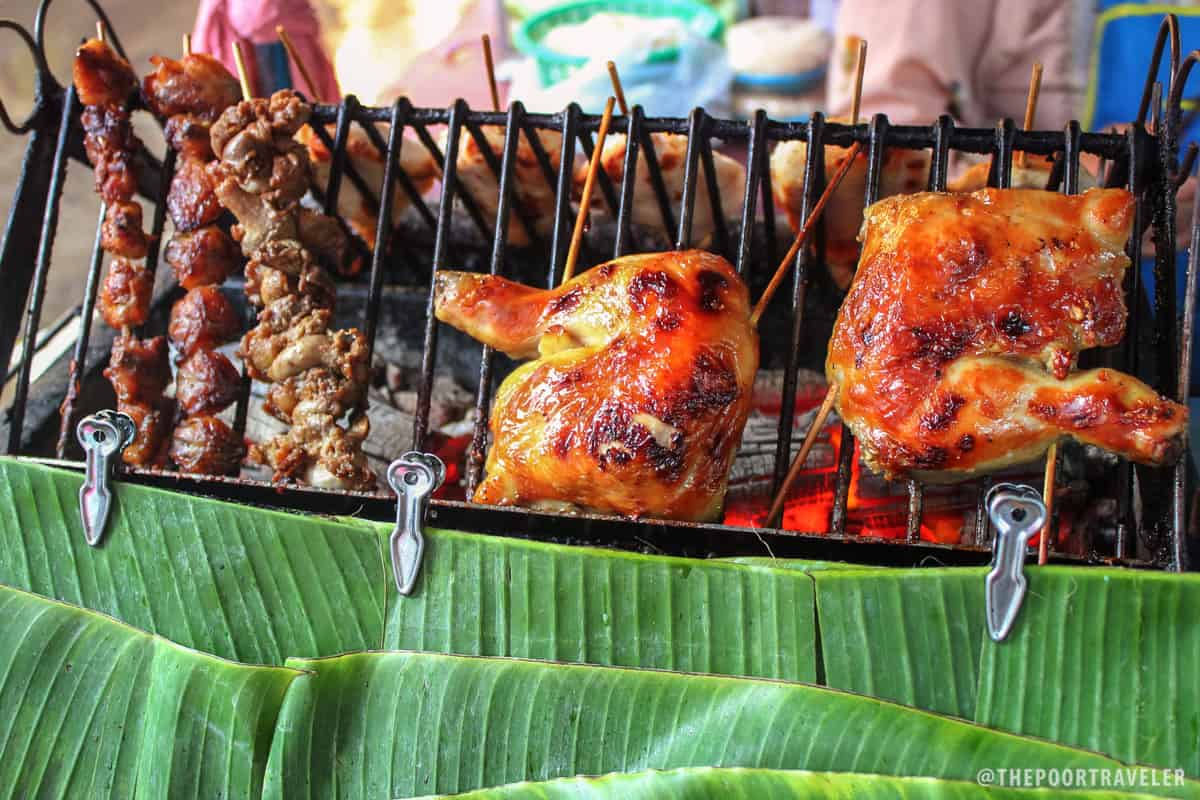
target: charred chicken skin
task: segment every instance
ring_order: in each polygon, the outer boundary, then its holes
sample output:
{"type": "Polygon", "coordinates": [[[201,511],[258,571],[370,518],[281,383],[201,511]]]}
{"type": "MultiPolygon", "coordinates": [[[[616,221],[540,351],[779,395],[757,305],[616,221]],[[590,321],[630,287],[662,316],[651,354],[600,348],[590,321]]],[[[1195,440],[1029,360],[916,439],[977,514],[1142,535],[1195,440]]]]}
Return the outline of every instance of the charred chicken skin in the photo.
{"type": "Polygon", "coordinates": [[[863,229],[863,252],[855,280],[836,320],[826,367],[828,380],[839,387],[836,408],[857,437],[865,463],[891,477],[913,476],[932,481],[953,481],[1035,459],[1057,440],[1068,436],[1144,464],[1164,464],[1176,457],[1187,425],[1188,409],[1161,396],[1135,378],[1107,369],[1072,372],[1077,354],[1085,348],[1116,345],[1124,334],[1126,315],[1121,286],[1129,261],[1123,249],[1133,226],[1134,199],[1127,191],[1093,189],[1078,197],[1027,189],[989,189],[969,194],[924,193],[883,199],[868,210],[863,229]]]}
{"type": "Polygon", "coordinates": [[[750,321],[748,290],[727,261],[701,250],[624,257],[592,269],[551,291],[537,290],[495,276],[441,271],[436,278],[436,317],[517,359],[534,359],[513,372],[498,390],[490,423],[493,441],[487,460],[487,478],[475,491],[475,502],[562,509],[577,508],[627,515],[692,520],[717,520],[722,510],[729,469],[750,408],[753,379],[758,365],[758,336],[750,321]]]}

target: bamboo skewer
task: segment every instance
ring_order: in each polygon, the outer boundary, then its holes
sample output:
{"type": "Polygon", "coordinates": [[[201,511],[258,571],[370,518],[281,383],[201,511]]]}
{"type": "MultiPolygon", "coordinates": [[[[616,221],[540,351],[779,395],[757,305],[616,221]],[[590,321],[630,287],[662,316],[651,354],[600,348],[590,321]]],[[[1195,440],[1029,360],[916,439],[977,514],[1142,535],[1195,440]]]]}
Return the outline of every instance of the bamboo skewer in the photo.
{"type": "Polygon", "coordinates": [[[573,277],[578,256],[584,227],[588,216],[591,196],[602,155],[604,145],[614,109],[615,97],[609,97],[601,120],[580,201],[579,210],[573,232],[561,282],[565,283],[573,277]]]}
{"type": "Polygon", "coordinates": [[[305,63],[300,57],[288,33],[283,25],[276,25],[276,32],[290,59],[296,66],[307,86],[314,102],[323,102],[326,98],[320,97],[318,87],[305,63]]]}
{"type": "Polygon", "coordinates": [[[773,296],[790,270],[797,255],[814,228],[824,209],[853,164],[861,146],[856,141],[847,153],[847,157],[818,200],[814,208],[795,237],[791,246],[779,265],[752,312],[750,317],[752,326],[756,326],[773,296]]]}
{"type": "Polygon", "coordinates": [[[500,105],[492,49],[489,35],[485,32],[481,37],[482,46],[493,111],[501,111],[500,105]]]}
{"type": "Polygon", "coordinates": [[[106,43],[105,25],[101,20],[97,20],[95,24],[97,40],[103,43],[106,43]]]}
{"type": "Polygon", "coordinates": [[[234,54],[238,76],[243,96],[243,100],[251,100],[254,94],[248,74],[241,45],[240,42],[235,41],[233,44],[234,54]]]}
{"type": "Polygon", "coordinates": [[[615,63],[611,60],[607,62],[607,68],[614,91],[618,106],[622,115],[628,117],[630,112],[623,90],[622,86],[615,63]]]}
{"type": "MultiPolygon", "coordinates": [[[[1043,68],[1042,63],[1038,62],[1033,65],[1029,87],[1023,125],[1023,130],[1028,131],[1033,128],[1037,104],[1039,99],[1043,68]]],[[[1027,155],[1025,151],[1019,151],[1018,156],[1018,165],[1022,168],[1026,167],[1027,155]]]]}
{"type": "Polygon", "coordinates": [[[182,52],[184,57],[188,57],[192,54],[191,39],[191,34],[186,33],[182,35],[182,52]]]}
{"type": "MultiPolygon", "coordinates": [[[[791,247],[752,312],[751,321],[756,327],[771,298],[800,250],[830,198],[855,161],[861,149],[861,144],[856,141],[847,152],[844,162],[828,185],[793,242],[791,247]]],[[[834,382],[828,385],[826,394],[810,426],[799,451],[773,500],[766,522],[766,527],[776,527],[781,524],[786,499],[834,405],[839,391],[838,383],[834,382]]],[[[868,42],[860,39],[855,66],[855,86],[851,108],[851,125],[857,125],[860,116],[862,88],[868,42]]]]}

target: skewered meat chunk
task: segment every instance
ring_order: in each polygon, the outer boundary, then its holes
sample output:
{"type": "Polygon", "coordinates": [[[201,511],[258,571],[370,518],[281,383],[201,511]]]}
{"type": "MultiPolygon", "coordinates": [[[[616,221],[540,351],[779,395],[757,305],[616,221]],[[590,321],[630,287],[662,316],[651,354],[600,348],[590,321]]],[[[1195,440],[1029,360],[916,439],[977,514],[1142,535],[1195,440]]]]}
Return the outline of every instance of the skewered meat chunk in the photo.
{"type": "MultiPolygon", "coordinates": [[[[864,149],[859,155],[830,199],[822,218],[826,233],[826,262],[831,277],[839,288],[844,289],[850,284],[859,255],[858,235],[862,223],[867,183],[867,155],[864,149]]],[[[780,142],[769,159],[774,201],[785,214],[793,231],[798,231],[803,225],[802,211],[807,143],[796,141],[780,142]]],[[[931,157],[927,151],[891,149],[884,152],[878,199],[900,194],[910,194],[927,188],[931,157]]],[[[824,175],[831,178],[844,162],[848,149],[827,145],[824,149],[824,175]]]]}
{"type": "Polygon", "coordinates": [[[224,283],[228,276],[236,272],[241,262],[238,248],[231,238],[218,227],[210,225],[189,233],[177,233],[168,243],[165,249],[165,259],[172,268],[180,285],[189,290],[203,285],[224,283]]]}
{"type": "Polygon", "coordinates": [[[141,206],[135,202],[117,202],[107,207],[101,233],[102,248],[106,251],[125,258],[140,259],[146,256],[148,238],[143,230],[143,214],[141,206]]]}
{"type": "Polygon", "coordinates": [[[243,442],[229,426],[219,418],[209,415],[189,416],[176,427],[170,443],[169,456],[181,472],[216,475],[228,475],[237,471],[245,453],[243,442]]]}
{"type": "Polygon", "coordinates": [[[291,422],[296,415],[303,417],[317,412],[335,419],[361,404],[365,393],[364,381],[347,378],[342,372],[319,366],[271,385],[264,408],[268,413],[284,422],[291,422]]]}
{"type": "MultiPolygon", "coordinates": [[[[668,197],[677,215],[682,204],[684,175],[686,164],[687,136],[667,133],[655,133],[650,136],[668,197]]],[[[639,148],[637,169],[633,193],[632,222],[644,227],[661,230],[663,219],[650,175],[644,149],[639,148]]],[[[741,203],[734,205],[744,192],[745,170],[741,164],[719,152],[713,152],[713,161],[723,213],[727,215],[739,208],[741,203]]],[[[716,230],[706,179],[701,174],[696,190],[692,227],[692,241],[702,241],[716,230]]],[[[601,166],[614,184],[619,186],[623,179],[627,145],[626,135],[614,134],[607,137],[601,159],[601,166]]],[[[582,163],[575,171],[574,180],[577,196],[581,194],[588,167],[582,163]]],[[[597,192],[592,199],[593,208],[607,210],[607,204],[597,192]]],[[[666,231],[673,241],[677,231],[666,231]]]]}
{"type": "Polygon", "coordinates": [[[115,390],[119,406],[137,403],[147,404],[155,402],[162,394],[171,379],[166,338],[160,336],[144,340],[125,333],[114,340],[109,364],[103,374],[115,390]]]}
{"type": "MultiPolygon", "coordinates": [[[[345,153],[349,162],[372,190],[375,198],[379,198],[382,192],[385,158],[360,128],[352,127],[348,134],[345,153]]],[[[354,232],[373,248],[378,220],[378,208],[364,197],[358,189],[343,179],[338,197],[337,212],[354,232]]],[[[400,166],[411,180],[416,191],[423,195],[431,189],[440,172],[432,157],[419,142],[406,139],[400,148],[400,166]]],[[[328,186],[332,159],[330,151],[310,126],[304,126],[295,138],[306,147],[312,168],[315,185],[323,189],[328,186]]],[[[409,205],[409,198],[397,183],[393,196],[392,221],[395,226],[409,205]]],[[[388,126],[380,123],[376,126],[385,142],[388,136],[388,126]]]]}
{"type": "Polygon", "coordinates": [[[292,427],[285,433],[275,437],[258,448],[254,456],[275,470],[274,480],[300,480],[309,485],[329,489],[367,491],[375,486],[375,478],[362,451],[362,444],[369,431],[369,421],[365,414],[359,416],[344,430],[330,415],[314,414],[301,418],[294,419],[292,427]]]}
{"type": "Polygon", "coordinates": [[[348,244],[346,237],[335,218],[304,208],[299,208],[297,222],[297,235],[302,244],[311,251],[313,255],[320,263],[333,270],[339,270],[346,259],[348,244]]]}
{"type": "Polygon", "coordinates": [[[242,252],[246,257],[252,257],[265,243],[275,240],[289,239],[294,240],[298,238],[298,215],[295,207],[279,210],[257,196],[242,189],[234,178],[224,178],[214,187],[220,204],[233,213],[239,222],[232,230],[233,238],[240,243],[242,252]]]}
{"type": "Polygon", "coordinates": [[[164,462],[175,414],[174,402],[168,397],[159,397],[152,402],[144,403],[118,404],[118,410],[129,415],[134,421],[137,431],[134,440],[123,450],[122,457],[124,462],[132,466],[158,466],[164,462]]]}
{"type": "Polygon", "coordinates": [[[1134,221],[1134,199],[1125,190],[1091,190],[1079,197],[1026,189],[988,189],[967,195],[924,193],[886,199],[872,206],[865,216],[863,253],[856,277],[835,324],[826,369],[829,382],[838,386],[837,409],[858,438],[864,462],[887,475],[949,482],[1036,458],[1058,439],[1068,436],[1143,463],[1163,464],[1176,456],[1187,424],[1187,409],[1159,395],[1136,379],[1108,369],[1071,373],[1078,352],[1089,347],[1117,345],[1124,333],[1126,314],[1121,286],[1129,261],[1123,250],[1134,221]]]}
{"type": "Polygon", "coordinates": [[[177,114],[167,119],[164,125],[164,136],[168,145],[186,159],[196,159],[206,163],[215,157],[211,147],[210,124],[188,114],[177,114]]]}
{"type": "MultiPolygon", "coordinates": [[[[517,146],[513,176],[516,199],[529,214],[536,227],[536,234],[544,238],[551,231],[554,221],[555,187],[547,181],[528,139],[523,134],[517,146]]],[[[456,164],[457,175],[462,187],[475,201],[484,219],[491,221],[496,219],[499,195],[499,183],[474,137],[464,129],[461,136],[456,164]]],[[[561,134],[551,131],[538,131],[538,137],[553,170],[558,171],[561,156],[561,134]]],[[[510,216],[507,241],[510,245],[521,247],[530,245],[534,239],[515,213],[510,216]]],[[[504,128],[500,126],[481,126],[483,136],[498,161],[502,157],[504,145],[504,128]]],[[[446,140],[444,135],[441,147],[445,148],[446,140]]]]}
{"type": "Polygon", "coordinates": [[[157,116],[164,119],[180,115],[189,115],[201,122],[214,123],[226,109],[239,101],[241,94],[239,82],[217,58],[201,53],[192,53],[179,60],[157,55],[149,59],[157,69],[143,79],[142,92],[149,109],[157,116]]]}
{"type": "Polygon", "coordinates": [[[309,299],[314,307],[333,309],[336,297],[336,289],[327,272],[314,262],[309,250],[296,241],[280,240],[266,243],[255,255],[247,265],[245,271],[247,296],[254,305],[262,307],[289,295],[301,295],[309,299]]]}
{"type": "Polygon", "coordinates": [[[282,351],[297,341],[310,336],[321,336],[328,330],[332,317],[328,310],[314,307],[307,299],[292,295],[281,298],[260,312],[257,325],[244,335],[238,355],[245,361],[248,373],[256,380],[268,380],[268,371],[275,360],[282,351]]]}
{"type": "Polygon", "coordinates": [[[131,94],[137,86],[137,77],[129,63],[105,42],[91,38],[77,49],[73,67],[73,80],[81,103],[86,106],[96,106],[125,105],[131,94]]]}
{"type": "Polygon", "coordinates": [[[167,208],[176,230],[180,232],[189,232],[216,222],[223,211],[216,189],[216,179],[205,162],[192,158],[183,158],[177,165],[168,194],[167,208]]]}
{"type": "Polygon", "coordinates": [[[191,357],[198,349],[213,349],[236,337],[242,325],[233,304],[221,290],[214,286],[201,286],[188,291],[186,295],[172,307],[168,329],[168,336],[183,358],[191,357]]]}
{"type": "Polygon", "coordinates": [[[102,316],[110,327],[119,329],[143,325],[148,318],[154,283],[154,277],[144,266],[119,257],[112,260],[100,289],[98,304],[102,316]]]}
{"type": "Polygon", "coordinates": [[[89,107],[82,112],[81,123],[85,134],[84,141],[86,154],[93,166],[96,191],[106,203],[112,204],[131,200],[138,189],[133,163],[134,154],[142,147],[141,141],[134,134],[128,110],[117,106],[89,107]]]}
{"type": "Polygon", "coordinates": [[[717,255],[696,250],[624,257],[597,267],[550,291],[537,290],[496,277],[469,273],[437,273],[434,305],[438,318],[515,358],[536,359],[514,370],[498,390],[490,423],[493,443],[487,458],[487,476],[473,498],[482,503],[559,508],[572,506],[618,514],[693,520],[717,520],[722,510],[729,469],[750,408],[753,381],[758,363],[758,336],[751,322],[748,291],[729,263],[717,255]]]}
{"type": "Polygon", "coordinates": [[[187,417],[218,413],[236,400],[241,381],[239,372],[225,355],[216,351],[200,348],[180,364],[176,377],[176,398],[183,412],[187,417]]]}

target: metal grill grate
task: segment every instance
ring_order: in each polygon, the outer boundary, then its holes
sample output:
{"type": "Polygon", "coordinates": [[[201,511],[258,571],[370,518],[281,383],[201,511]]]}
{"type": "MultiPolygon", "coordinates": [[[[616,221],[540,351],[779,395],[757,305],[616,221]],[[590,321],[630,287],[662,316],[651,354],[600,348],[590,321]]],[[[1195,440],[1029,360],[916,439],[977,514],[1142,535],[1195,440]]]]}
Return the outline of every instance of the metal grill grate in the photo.
{"type": "MultiPolygon", "coordinates": [[[[632,209],[638,169],[646,167],[662,222],[677,249],[691,246],[698,184],[704,180],[715,226],[710,247],[730,258],[752,286],[765,279],[791,232],[777,231],[768,159],[770,143],[797,139],[808,143],[802,214],[806,217],[824,188],[824,148],[862,143],[869,159],[865,204],[876,200],[887,148],[930,150],[929,189],[944,191],[952,152],[991,155],[990,186],[1009,186],[1014,150],[1056,157],[1048,188],[1077,193],[1081,154],[1101,156],[1109,166],[1107,184],[1127,186],[1138,197],[1136,230],[1153,221],[1156,285],[1152,306],[1144,304],[1139,269],[1141,238],[1135,233],[1127,247],[1134,264],[1126,276],[1130,334],[1120,347],[1088,357],[1138,375],[1182,402],[1187,400],[1195,271],[1189,263],[1187,311],[1180,326],[1176,309],[1174,191],[1180,169],[1176,143],[1181,92],[1197,54],[1180,61],[1177,31],[1168,17],[1152,60],[1141,117],[1126,133],[1086,133],[1073,121],[1062,131],[1022,131],[1004,119],[992,129],[960,128],[946,115],[930,126],[892,125],[882,114],[856,127],[826,121],[819,113],[803,124],[773,121],[760,111],[749,122],[718,119],[697,108],[687,119],[647,118],[640,107],[613,121],[613,130],[629,137],[620,187],[599,172],[600,197],[616,219],[611,256],[627,254],[633,247],[632,209]],[[650,135],[659,131],[687,136],[682,197],[677,209],[669,195],[650,135]],[[712,140],[745,148],[747,168],[742,208],[720,195],[712,140]],[[1171,43],[1170,84],[1162,111],[1153,87],[1165,41],[1171,43]],[[1142,358],[1139,337],[1149,335],[1153,359],[1142,358]],[[760,203],[765,235],[754,241],[760,203]],[[1141,124],[1152,109],[1151,133],[1141,124]]],[[[491,242],[486,268],[503,275],[509,262],[508,232],[514,216],[531,233],[537,222],[513,191],[519,139],[527,141],[555,202],[549,241],[535,240],[528,252],[541,253],[546,286],[558,284],[574,218],[569,204],[576,147],[590,157],[599,118],[572,105],[559,114],[530,114],[518,101],[505,112],[476,112],[460,99],[446,109],[417,108],[401,97],[389,108],[364,106],[348,95],[340,105],[315,105],[312,128],[332,154],[328,185],[313,189],[328,214],[335,212],[340,191],[358,191],[380,219],[372,248],[351,232],[352,244],[370,264],[363,311],[369,348],[375,349],[386,276],[401,263],[424,274],[456,264],[452,223],[457,205],[478,234],[491,242]],[[466,136],[475,142],[500,187],[495,220],[488,220],[457,175],[457,158],[466,136]],[[440,203],[432,209],[400,162],[401,148],[423,147],[442,171],[440,203]],[[356,125],[385,159],[384,183],[377,194],[346,156],[346,143],[356,125]],[[398,185],[433,241],[429,257],[396,236],[391,221],[394,190],[398,185]],[[562,134],[557,171],[537,134],[541,130],[562,134]],[[485,126],[503,127],[504,143],[497,157],[484,135],[485,126]],[[444,153],[430,129],[445,128],[444,153]],[[386,140],[374,123],[390,124],[386,140]]],[[[435,500],[433,511],[439,524],[511,535],[613,544],[693,555],[761,554],[765,543],[774,554],[847,558],[879,563],[913,563],[931,555],[939,563],[980,563],[987,559],[985,515],[978,512],[975,543],[947,547],[920,540],[925,495],[919,482],[908,483],[907,537],[901,541],[870,540],[847,533],[847,511],[854,455],[853,437],[843,424],[829,530],[815,533],[748,529],[723,525],[626,520],[587,514],[569,516],[435,500]]],[[[11,21],[0,25],[21,35],[34,53],[40,85],[35,111],[23,127],[5,123],[13,134],[30,133],[26,161],[0,258],[5,295],[0,299],[0,359],[9,360],[23,311],[24,329],[14,399],[8,416],[7,453],[27,453],[32,365],[68,157],[83,161],[77,99],[50,75],[41,51],[42,4],[36,41],[11,21]],[[40,229],[35,253],[23,231],[40,229]]],[[[1090,560],[1182,567],[1189,481],[1186,457],[1175,469],[1147,469],[1123,463],[1113,482],[1119,528],[1110,548],[1092,542],[1090,560]]],[[[802,355],[823,354],[825,343],[805,336],[811,280],[823,259],[823,236],[813,249],[799,252],[790,297],[777,297],[770,311],[783,331],[783,384],[772,482],[780,486],[792,448],[797,379],[802,355]]],[[[154,470],[125,470],[128,479],[299,509],[364,513],[388,520],[394,511],[390,496],[282,487],[241,479],[181,475],[154,470]]],[[[55,454],[59,460],[77,457],[73,444],[81,381],[98,365],[87,363],[101,263],[99,224],[82,300],[81,325],[65,381],[50,387],[63,400],[55,454]]],[[[427,440],[433,379],[438,372],[439,323],[433,317],[431,287],[422,324],[424,343],[412,447],[417,450],[427,440]]],[[[472,489],[481,476],[496,365],[492,349],[482,348],[474,431],[465,474],[472,489]]],[[[160,163],[149,157],[141,191],[154,202],[152,242],[160,241],[175,154],[169,149],[160,163]]],[[[251,385],[244,379],[236,413],[238,431],[244,430],[251,385]]],[[[158,259],[156,243],[147,262],[152,269],[158,259]]]]}

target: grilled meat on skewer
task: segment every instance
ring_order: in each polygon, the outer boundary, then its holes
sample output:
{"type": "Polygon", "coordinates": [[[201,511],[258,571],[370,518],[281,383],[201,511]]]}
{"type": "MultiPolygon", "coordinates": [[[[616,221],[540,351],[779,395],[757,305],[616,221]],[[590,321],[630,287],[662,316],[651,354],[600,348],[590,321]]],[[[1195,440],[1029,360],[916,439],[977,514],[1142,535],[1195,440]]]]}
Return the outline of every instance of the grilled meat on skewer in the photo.
{"type": "Polygon", "coordinates": [[[967,195],[925,193],[890,198],[873,205],[865,216],[863,254],[855,280],[836,320],[826,368],[828,380],[839,387],[837,410],[857,436],[864,462],[889,476],[914,476],[937,481],[958,480],[1037,458],[1056,440],[1069,436],[1142,463],[1163,464],[1175,458],[1187,425],[1188,409],[1161,396],[1135,378],[1109,369],[1072,372],[1078,352],[1086,348],[1116,345],[1124,335],[1126,315],[1121,284],[1129,261],[1123,251],[1134,220],[1134,198],[1123,189],[1091,190],[1079,197],[1026,189],[988,189],[967,195]]]}
{"type": "Polygon", "coordinates": [[[209,284],[219,285],[240,268],[242,261],[237,245],[227,234],[218,227],[210,225],[188,233],[176,233],[167,244],[164,255],[167,262],[172,268],[181,287],[188,290],[209,284]]]}
{"type": "Polygon", "coordinates": [[[696,250],[624,257],[594,268],[552,290],[537,290],[493,276],[440,271],[435,279],[437,318],[516,358],[533,359],[513,372],[498,389],[490,423],[493,442],[487,458],[487,476],[474,495],[476,502],[562,509],[573,507],[629,515],[691,520],[720,518],[729,469],[750,409],[753,380],[758,364],[758,336],[751,322],[748,290],[727,261],[711,253],[696,250]]]}
{"type": "Polygon", "coordinates": [[[209,171],[207,163],[198,158],[184,157],[177,162],[175,174],[172,179],[167,198],[167,210],[177,232],[189,232],[214,223],[220,218],[223,209],[216,192],[216,181],[209,171]]]}
{"type": "Polygon", "coordinates": [[[182,411],[187,417],[218,413],[236,400],[241,382],[239,371],[225,355],[210,349],[200,348],[179,364],[175,379],[176,386],[175,395],[182,411]]]}
{"type": "Polygon", "coordinates": [[[345,253],[345,239],[335,220],[300,207],[299,201],[308,188],[311,172],[306,148],[292,138],[308,118],[310,109],[291,92],[282,90],[267,100],[244,101],[227,110],[212,127],[212,147],[220,159],[213,172],[221,202],[239,218],[233,234],[250,260],[247,270],[247,292],[253,303],[264,305],[256,326],[243,337],[240,354],[251,377],[271,383],[265,410],[290,424],[289,430],[252,449],[251,457],[274,468],[276,480],[297,480],[326,488],[369,489],[376,484],[361,447],[370,423],[362,412],[368,376],[366,339],[357,329],[330,331],[335,290],[326,268],[338,268],[345,253]],[[348,411],[352,416],[345,428],[338,422],[348,411]]]}
{"type": "MultiPolygon", "coordinates": [[[[1053,167],[1053,161],[1047,158],[1029,155],[1023,165],[1015,157],[1011,166],[1010,188],[1046,189],[1053,167]]],[[[987,188],[991,165],[990,161],[981,161],[972,165],[947,185],[950,192],[969,193],[987,188]]],[[[1079,173],[1079,187],[1081,191],[1098,186],[1096,179],[1086,168],[1081,167],[1079,173]]]]}
{"type": "Polygon", "coordinates": [[[148,106],[155,115],[163,119],[182,117],[192,122],[209,125],[216,121],[225,110],[239,101],[241,94],[239,82],[218,59],[203,53],[191,53],[179,60],[153,55],[150,60],[157,69],[146,76],[142,83],[142,94],[148,106]]]}
{"type": "Polygon", "coordinates": [[[228,425],[219,418],[209,415],[188,416],[176,427],[170,443],[168,455],[181,472],[222,475],[234,473],[239,467],[245,451],[242,441],[228,425]]]}
{"type": "Polygon", "coordinates": [[[149,314],[154,281],[152,271],[136,260],[146,257],[148,241],[142,227],[142,208],[134,201],[137,185],[133,163],[143,144],[133,133],[128,102],[138,82],[129,64],[101,40],[90,40],[78,49],[73,66],[74,84],[84,108],[81,118],[86,153],[93,166],[96,190],[107,206],[101,232],[101,247],[113,255],[96,301],[107,324],[123,332],[113,343],[110,365],[104,372],[117,394],[117,409],[133,417],[137,430],[134,440],[123,451],[124,462],[133,465],[161,464],[175,414],[174,403],[162,394],[170,378],[166,342],[160,337],[143,342],[129,334],[129,329],[144,324],[149,314]]]}
{"type": "Polygon", "coordinates": [[[209,285],[192,289],[172,307],[168,329],[168,336],[183,358],[191,357],[198,349],[213,349],[236,338],[241,329],[241,322],[232,301],[217,287],[209,285]]]}

